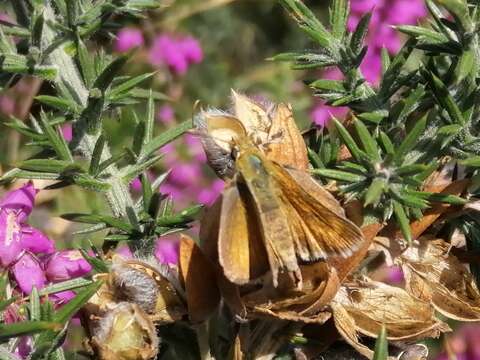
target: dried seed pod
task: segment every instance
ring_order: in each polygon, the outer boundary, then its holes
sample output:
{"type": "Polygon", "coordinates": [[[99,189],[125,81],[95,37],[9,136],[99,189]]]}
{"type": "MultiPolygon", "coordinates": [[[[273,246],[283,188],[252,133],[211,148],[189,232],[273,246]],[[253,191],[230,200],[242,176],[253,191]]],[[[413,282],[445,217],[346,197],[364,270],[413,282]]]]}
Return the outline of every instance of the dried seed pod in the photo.
{"type": "Polygon", "coordinates": [[[137,304],[148,314],[153,321],[163,323],[169,323],[180,319],[186,312],[183,301],[180,296],[180,286],[174,287],[174,280],[171,278],[167,280],[166,276],[161,273],[159,269],[146,262],[138,260],[124,260],[120,258],[115,258],[108,279],[108,285],[116,301],[125,301],[137,304]]]}
{"type": "Polygon", "coordinates": [[[399,260],[405,275],[407,291],[421,300],[431,302],[438,312],[449,318],[462,321],[480,321],[480,292],[474,278],[468,269],[450,251],[452,245],[440,239],[430,241],[422,239],[403,253],[399,260]]]}
{"type": "Polygon", "coordinates": [[[335,326],[344,339],[359,352],[370,359],[373,353],[371,349],[361,343],[358,335],[362,334],[370,337],[376,338],[383,324],[387,327],[388,341],[414,341],[428,337],[438,337],[440,333],[450,331],[449,326],[435,317],[434,310],[430,303],[418,300],[402,289],[364,278],[365,279],[344,284],[330,305],[332,309],[335,326]]]}
{"type": "Polygon", "coordinates": [[[154,325],[147,315],[140,307],[135,304],[123,302],[118,304],[112,309],[106,312],[104,316],[98,320],[93,330],[93,336],[91,341],[91,345],[100,360],[145,360],[154,359],[158,352],[159,342],[154,325]]]}

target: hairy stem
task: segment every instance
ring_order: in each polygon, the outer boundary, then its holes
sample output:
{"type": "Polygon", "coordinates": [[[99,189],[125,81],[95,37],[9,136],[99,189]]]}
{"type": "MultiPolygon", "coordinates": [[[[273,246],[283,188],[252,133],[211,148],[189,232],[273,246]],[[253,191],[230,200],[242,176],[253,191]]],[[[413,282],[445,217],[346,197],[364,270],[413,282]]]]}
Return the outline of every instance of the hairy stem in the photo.
{"type": "MultiPolygon", "coordinates": [[[[61,45],[49,54],[48,60],[51,64],[56,65],[59,71],[57,78],[55,82],[69,91],[74,99],[85,108],[89,95],[89,91],[85,85],[78,68],[72,57],[66,53],[61,45]]],[[[129,191],[128,187],[122,180],[118,169],[115,165],[111,165],[106,171],[107,175],[107,181],[111,186],[110,190],[106,192],[106,198],[111,209],[114,215],[118,217],[128,217],[133,223],[137,223],[137,215],[134,209],[134,202],[129,191]]],[[[72,143],[78,143],[78,149],[76,149],[87,161],[91,160],[94,148],[100,133],[93,135],[87,133],[87,125],[85,121],[77,120],[74,133],[72,143]]],[[[46,26],[43,32],[42,42],[45,47],[50,44],[60,35],[51,26],[46,26]]],[[[55,22],[55,15],[54,11],[50,5],[45,5],[44,15],[46,24],[55,22]]],[[[109,147],[105,145],[101,158],[104,160],[111,158],[111,152],[109,147]]]]}

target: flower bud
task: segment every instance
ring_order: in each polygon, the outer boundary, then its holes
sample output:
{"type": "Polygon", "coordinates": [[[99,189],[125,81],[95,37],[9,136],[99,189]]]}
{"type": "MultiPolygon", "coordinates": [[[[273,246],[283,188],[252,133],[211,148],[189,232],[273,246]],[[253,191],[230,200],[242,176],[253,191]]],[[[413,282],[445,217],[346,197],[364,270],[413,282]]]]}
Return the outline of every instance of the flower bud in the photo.
{"type": "Polygon", "coordinates": [[[66,250],[54,253],[48,260],[45,267],[46,274],[48,279],[53,282],[58,282],[67,280],[85,275],[91,271],[91,266],[84,258],[79,250],[66,250]]]}
{"type": "Polygon", "coordinates": [[[108,312],[102,317],[93,331],[92,346],[97,353],[99,360],[143,360],[154,359],[157,354],[159,345],[159,340],[156,334],[155,328],[152,322],[141,308],[135,304],[123,302],[108,312]]]}

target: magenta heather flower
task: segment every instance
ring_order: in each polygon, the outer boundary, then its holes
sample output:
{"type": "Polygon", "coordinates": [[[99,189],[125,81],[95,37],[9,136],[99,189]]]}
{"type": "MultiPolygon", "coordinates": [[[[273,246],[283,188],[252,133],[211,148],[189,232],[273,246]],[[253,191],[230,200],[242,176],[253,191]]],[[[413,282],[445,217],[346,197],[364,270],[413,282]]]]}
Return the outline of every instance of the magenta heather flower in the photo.
{"type": "Polygon", "coordinates": [[[133,28],[123,28],[118,32],[117,37],[115,44],[115,50],[118,52],[126,52],[133,48],[142,46],[144,43],[144,39],[141,30],[133,28]]]}
{"type": "Polygon", "coordinates": [[[179,255],[179,243],[175,240],[170,237],[163,237],[158,240],[156,244],[155,253],[156,258],[162,263],[167,264],[177,264],[179,255]]]}
{"type": "Polygon", "coordinates": [[[11,268],[11,271],[16,282],[21,291],[26,294],[30,294],[34,286],[38,289],[43,288],[47,282],[46,276],[41,265],[39,261],[32,253],[28,252],[24,252],[23,254],[15,263],[11,268]]]}
{"type": "Polygon", "coordinates": [[[201,190],[198,195],[197,197],[197,201],[202,204],[209,206],[213,205],[213,204],[216,200],[222,191],[224,187],[224,181],[219,179],[216,179],[212,184],[210,188],[206,188],[201,190]]]}
{"type": "Polygon", "coordinates": [[[22,241],[21,227],[18,221],[16,214],[12,212],[0,210],[0,263],[1,267],[8,267],[19,256],[23,249],[22,241]]]}
{"type": "Polygon", "coordinates": [[[49,257],[45,264],[45,272],[49,281],[58,282],[67,280],[85,275],[91,271],[91,265],[89,264],[78,250],[63,250],[65,251],[60,251],[53,254],[49,257]]]}
{"type": "Polygon", "coordinates": [[[72,140],[73,136],[73,131],[72,124],[67,124],[69,123],[62,125],[61,130],[63,136],[66,141],[69,142],[72,140]]]}
{"type": "Polygon", "coordinates": [[[185,58],[189,63],[194,64],[200,63],[203,59],[203,51],[198,41],[190,36],[180,39],[178,43],[180,50],[183,54],[185,58]]]}
{"type": "Polygon", "coordinates": [[[185,187],[193,184],[197,183],[199,178],[201,177],[202,171],[200,165],[197,163],[180,163],[172,168],[169,176],[169,180],[176,185],[185,187]]]}
{"type": "Polygon", "coordinates": [[[391,52],[397,52],[401,45],[401,39],[398,33],[389,26],[398,24],[407,25],[412,25],[417,23],[419,19],[426,16],[427,12],[424,4],[422,0],[357,0],[351,2],[351,13],[348,24],[349,30],[354,30],[363,14],[372,10],[373,13],[369,28],[369,34],[367,40],[368,48],[368,52],[362,64],[361,69],[365,77],[369,82],[374,83],[378,82],[381,67],[380,64],[381,50],[384,45],[391,52]]]}
{"type": "Polygon", "coordinates": [[[59,307],[67,303],[71,300],[76,296],[75,292],[74,292],[70,290],[66,290],[49,295],[49,299],[54,303],[56,307],[59,307]]]}
{"type": "Polygon", "coordinates": [[[175,118],[174,109],[169,105],[163,105],[158,109],[157,116],[157,120],[163,123],[168,125],[173,123],[175,118]]]}
{"type": "Polygon", "coordinates": [[[8,211],[12,211],[16,214],[18,222],[22,223],[25,221],[32,211],[34,206],[35,196],[37,192],[32,182],[28,182],[27,184],[18,189],[8,192],[3,198],[0,202],[0,212],[8,211]]]}
{"type": "Polygon", "coordinates": [[[50,239],[43,233],[39,230],[28,225],[22,225],[21,232],[22,232],[21,239],[21,244],[24,249],[36,254],[42,253],[45,254],[50,254],[55,251],[55,247],[54,242],[50,239]]]}
{"type": "Polygon", "coordinates": [[[197,40],[192,37],[186,37],[174,36],[167,34],[161,34],[155,38],[155,39],[149,53],[149,58],[152,65],[157,66],[166,65],[175,73],[181,75],[185,74],[187,72],[189,65],[200,62],[203,58],[203,53],[197,40]]]}
{"type": "Polygon", "coordinates": [[[311,113],[311,117],[313,121],[318,127],[323,128],[327,126],[330,121],[332,117],[342,117],[346,114],[348,110],[343,107],[334,107],[323,104],[325,103],[321,103],[314,107],[311,113]]]}

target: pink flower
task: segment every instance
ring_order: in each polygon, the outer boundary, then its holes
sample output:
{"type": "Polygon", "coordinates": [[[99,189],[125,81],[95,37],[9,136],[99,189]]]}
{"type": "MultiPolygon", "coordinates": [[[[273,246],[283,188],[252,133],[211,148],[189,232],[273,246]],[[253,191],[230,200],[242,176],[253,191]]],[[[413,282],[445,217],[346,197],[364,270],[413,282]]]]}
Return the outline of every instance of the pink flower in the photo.
{"type": "Polygon", "coordinates": [[[369,47],[367,55],[362,64],[361,69],[367,81],[374,84],[378,83],[380,76],[380,59],[381,49],[384,45],[391,52],[397,52],[401,45],[401,38],[397,31],[393,30],[389,25],[405,24],[408,25],[416,24],[419,20],[427,15],[426,9],[422,0],[356,0],[351,2],[351,14],[348,23],[349,30],[354,30],[363,14],[369,11],[373,11],[372,17],[369,28],[369,33],[367,39],[367,43],[369,47]]]}
{"type": "Polygon", "coordinates": [[[21,244],[24,249],[29,251],[35,254],[41,253],[46,254],[52,254],[55,250],[55,246],[53,241],[49,239],[46,235],[39,230],[28,225],[22,225],[21,231],[22,233],[21,240],[21,244]]]}
{"type": "Polygon", "coordinates": [[[215,202],[222,191],[224,187],[224,181],[218,179],[213,182],[213,183],[210,188],[206,188],[201,190],[197,197],[197,201],[202,204],[209,206],[213,205],[214,201],[215,202]]]}
{"type": "Polygon", "coordinates": [[[201,176],[201,169],[199,163],[180,163],[173,167],[169,176],[169,180],[176,185],[185,187],[190,185],[196,183],[201,176]]]}
{"type": "Polygon", "coordinates": [[[157,116],[157,120],[165,124],[172,124],[174,121],[175,116],[174,111],[174,109],[169,105],[163,105],[158,109],[157,116]]]}
{"type": "Polygon", "coordinates": [[[162,194],[168,195],[172,197],[175,200],[181,199],[183,194],[182,190],[180,190],[177,186],[167,183],[163,184],[162,184],[159,189],[162,194]]]}
{"type": "Polygon", "coordinates": [[[63,136],[66,141],[69,142],[72,140],[73,136],[73,131],[72,124],[67,123],[67,124],[62,125],[61,130],[63,136]]]}
{"type": "Polygon", "coordinates": [[[206,155],[201,142],[199,138],[197,136],[190,134],[186,134],[184,137],[184,141],[190,153],[194,158],[197,161],[201,163],[205,163],[207,159],[206,160],[206,155]]]}
{"type": "Polygon", "coordinates": [[[203,58],[203,52],[197,40],[192,37],[184,37],[174,36],[167,34],[161,34],[155,38],[155,39],[149,53],[149,58],[152,65],[157,66],[165,65],[169,67],[171,71],[177,74],[182,75],[187,72],[189,65],[200,62],[203,58]]]}
{"type": "Polygon", "coordinates": [[[144,40],[142,32],[138,29],[132,28],[123,28],[118,32],[115,44],[115,51],[120,52],[126,52],[133,48],[139,47],[144,44],[144,40]]]}
{"type": "Polygon", "coordinates": [[[166,238],[161,238],[157,241],[155,251],[155,255],[158,260],[162,263],[167,264],[177,264],[179,255],[179,245],[178,241],[165,237],[166,238]]]}
{"type": "Polygon", "coordinates": [[[66,290],[49,295],[49,299],[54,303],[56,307],[59,307],[67,303],[71,300],[76,296],[75,292],[74,292],[70,290],[66,290]]]}
{"type": "MultiPolygon", "coordinates": [[[[451,350],[458,360],[476,360],[480,359],[480,326],[477,324],[468,324],[463,326],[456,330],[454,334],[448,337],[448,340],[451,350]]],[[[446,360],[452,358],[446,354],[443,354],[436,358],[438,360],[446,360]]]]}
{"type": "Polygon", "coordinates": [[[120,246],[122,247],[118,247],[115,251],[115,253],[121,256],[126,259],[134,258],[133,257],[133,255],[131,251],[128,246],[120,246]]]}
{"type": "Polygon", "coordinates": [[[182,75],[186,73],[188,69],[188,63],[180,49],[177,43],[173,38],[168,35],[163,34],[155,38],[149,55],[150,61],[152,64],[157,66],[165,64],[174,72],[178,74],[182,75]]]}
{"type": "Polygon", "coordinates": [[[92,269],[90,264],[89,264],[78,250],[63,250],[55,253],[48,258],[45,265],[45,270],[48,280],[54,282],[59,282],[82,276],[89,273],[92,269]]]}
{"type": "Polygon", "coordinates": [[[313,109],[311,113],[311,117],[313,121],[318,127],[322,128],[328,126],[329,123],[332,117],[337,117],[341,118],[347,113],[348,109],[344,107],[334,107],[323,104],[325,103],[320,103],[313,109]]]}
{"type": "Polygon", "coordinates": [[[30,354],[32,351],[33,340],[32,337],[28,336],[22,336],[24,337],[20,337],[20,340],[17,347],[14,353],[22,359],[27,359],[30,354]]]}
{"type": "Polygon", "coordinates": [[[39,261],[32,253],[28,252],[24,252],[22,256],[18,259],[12,267],[11,270],[14,278],[22,292],[26,294],[30,294],[34,286],[38,289],[43,288],[47,281],[45,274],[39,261]]]}
{"type": "Polygon", "coordinates": [[[191,36],[187,36],[186,38],[180,39],[178,43],[181,51],[188,62],[193,64],[200,63],[203,59],[203,51],[198,41],[191,36]]]}
{"type": "Polygon", "coordinates": [[[7,210],[12,211],[17,215],[17,220],[21,223],[25,221],[32,211],[34,205],[35,197],[37,191],[34,187],[33,182],[29,182],[17,190],[10,191],[6,194],[0,202],[0,211],[4,211],[7,210]]]}
{"type": "Polygon", "coordinates": [[[389,268],[388,267],[387,277],[387,281],[392,284],[398,284],[403,282],[404,280],[404,275],[402,270],[401,267],[397,266],[393,266],[389,268]]]}
{"type": "Polygon", "coordinates": [[[11,264],[19,256],[23,249],[22,240],[21,226],[15,213],[10,211],[2,211],[0,213],[0,265],[5,268],[11,264]]]}

